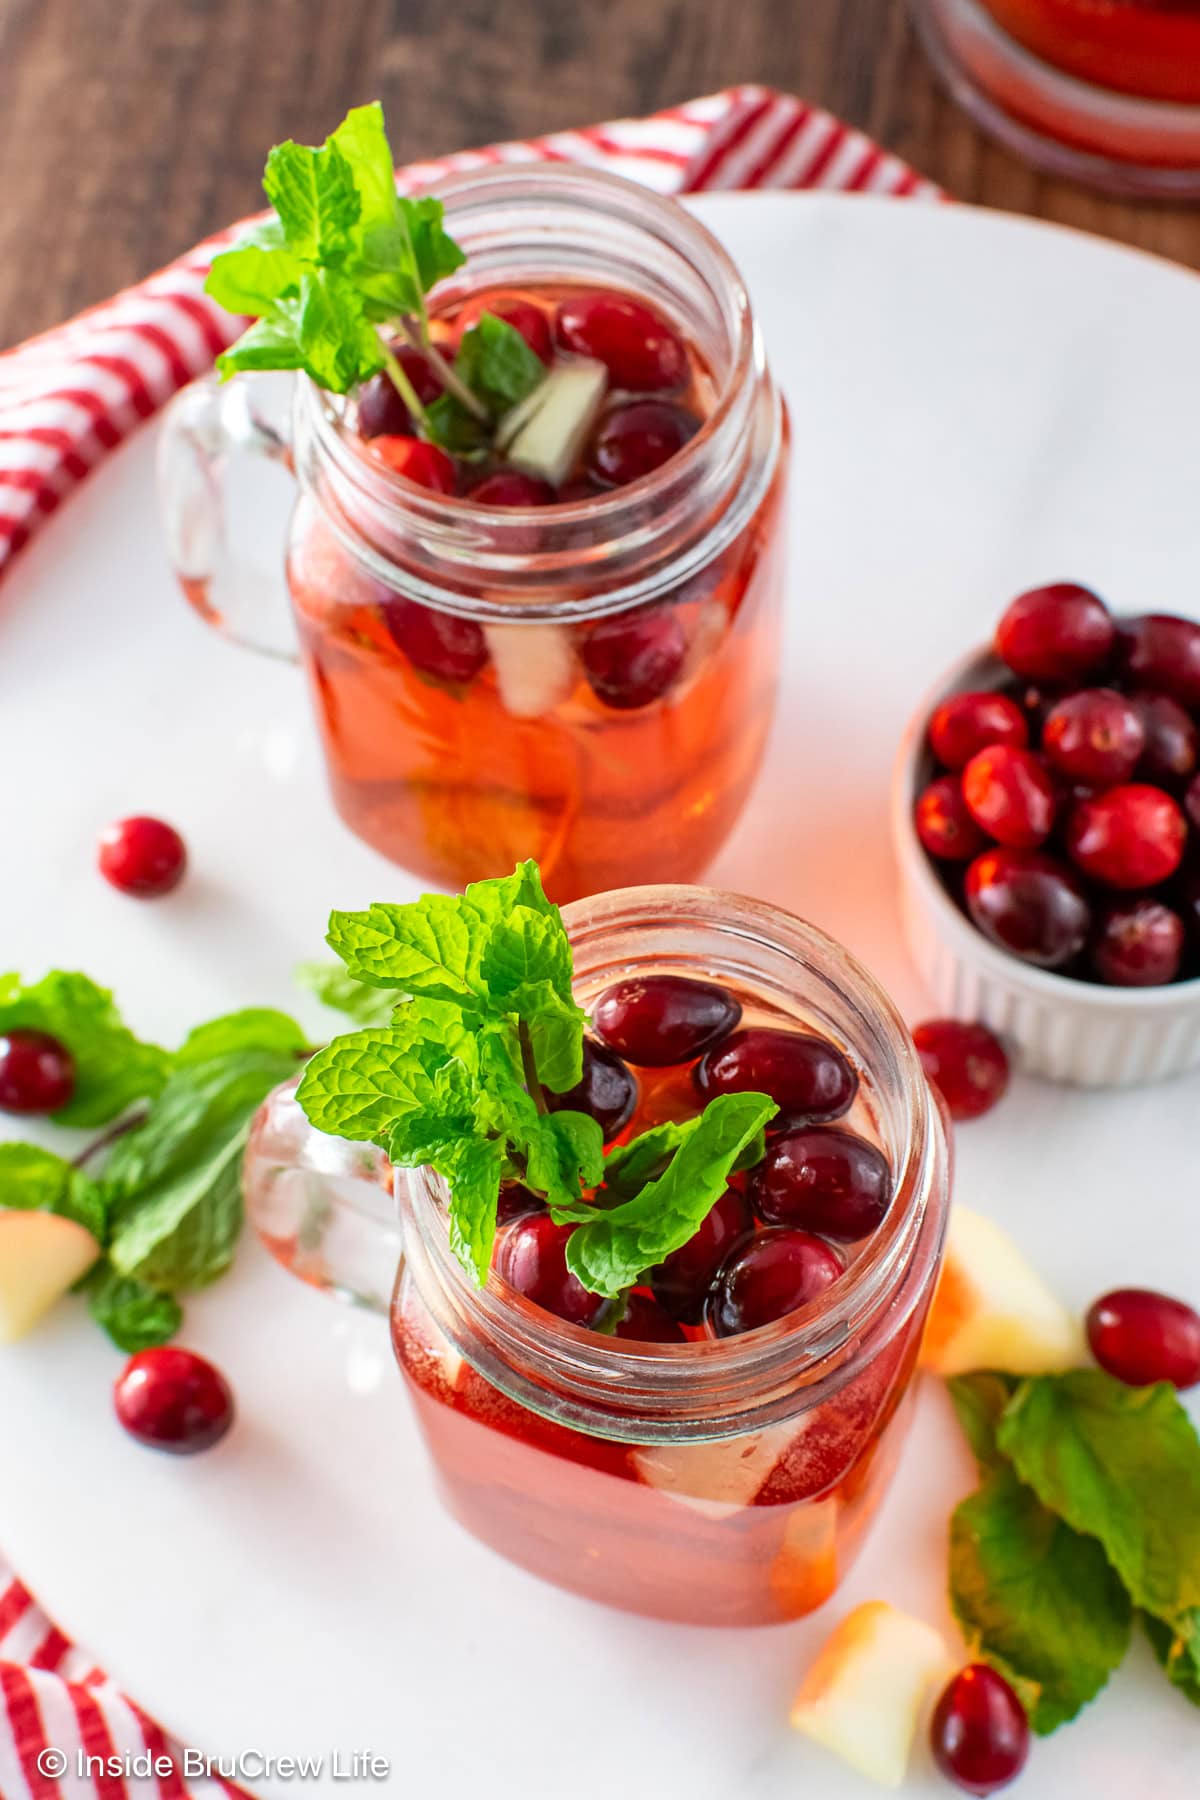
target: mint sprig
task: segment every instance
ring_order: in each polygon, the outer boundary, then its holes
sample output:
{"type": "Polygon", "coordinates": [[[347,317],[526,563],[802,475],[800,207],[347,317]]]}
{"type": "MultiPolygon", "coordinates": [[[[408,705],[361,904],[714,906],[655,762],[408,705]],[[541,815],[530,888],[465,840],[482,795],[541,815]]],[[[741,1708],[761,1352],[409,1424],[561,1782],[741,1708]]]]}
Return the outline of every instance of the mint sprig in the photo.
{"type": "Polygon", "coordinates": [[[69,1103],[53,1115],[55,1123],[76,1128],[100,1127],[117,1117],[136,1101],[156,1097],[167,1079],[171,1059],[165,1050],[137,1038],[124,1022],[109,991],[78,971],[53,970],[36,983],[26,983],[16,972],[0,976],[0,1035],[19,1028],[47,1032],[67,1048],[75,1065],[75,1086],[69,1103]]]}

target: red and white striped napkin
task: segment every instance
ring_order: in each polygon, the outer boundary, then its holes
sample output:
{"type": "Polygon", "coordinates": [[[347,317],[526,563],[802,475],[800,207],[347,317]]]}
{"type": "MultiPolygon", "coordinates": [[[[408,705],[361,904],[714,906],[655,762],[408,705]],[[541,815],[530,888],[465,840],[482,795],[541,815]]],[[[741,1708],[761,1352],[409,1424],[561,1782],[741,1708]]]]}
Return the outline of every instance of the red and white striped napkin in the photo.
{"type": "MultiPolygon", "coordinates": [[[[203,296],[203,283],[212,255],[241,228],[231,226],[144,282],[0,356],[0,570],[101,458],[188,381],[206,370],[240,325],[203,296]]],[[[502,162],[561,161],[599,165],[667,194],[758,188],[839,190],[938,200],[942,192],[894,156],[826,112],[762,87],[741,86],[650,116],[462,153],[400,171],[401,191],[419,191],[449,173],[502,162]]],[[[221,1776],[185,1778],[185,1756],[40,1610],[28,1592],[0,1558],[0,1800],[214,1800],[243,1792],[221,1776]],[[104,1760],[78,1774],[80,1753],[120,1762],[149,1752],[163,1767],[153,1775],[107,1773],[104,1760]]]]}

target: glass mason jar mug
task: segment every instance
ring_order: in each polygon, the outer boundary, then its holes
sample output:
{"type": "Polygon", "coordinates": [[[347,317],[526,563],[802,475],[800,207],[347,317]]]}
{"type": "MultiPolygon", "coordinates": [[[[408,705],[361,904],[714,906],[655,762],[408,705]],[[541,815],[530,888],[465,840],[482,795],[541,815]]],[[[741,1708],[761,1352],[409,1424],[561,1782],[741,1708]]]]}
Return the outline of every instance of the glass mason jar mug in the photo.
{"type": "Polygon", "coordinates": [[[252,378],[200,382],[176,399],[165,425],[159,476],[169,540],[185,593],[205,618],[240,641],[280,652],[279,627],[264,643],[264,582],[250,573],[255,524],[243,551],[235,547],[239,457],[258,453],[293,467],[302,491],[291,521],[286,564],[291,603],[337,807],[349,827],[384,854],[432,881],[454,887],[536,857],[549,893],[560,902],[636,880],[692,879],[710,862],[741,810],[759,763],[774,704],[783,585],[782,519],[787,427],[741,278],[713,236],[677,204],[596,170],[539,167],[492,169],[455,178],[436,189],[468,261],[431,296],[433,329],[496,293],[532,300],[550,317],[557,298],[597,287],[646,300],[673,324],[687,350],[701,428],[665,463],[629,485],[541,507],[494,508],[416,486],[370,454],[355,425],[355,406],[297,377],[289,425],[271,426],[256,407],[252,378]]]}

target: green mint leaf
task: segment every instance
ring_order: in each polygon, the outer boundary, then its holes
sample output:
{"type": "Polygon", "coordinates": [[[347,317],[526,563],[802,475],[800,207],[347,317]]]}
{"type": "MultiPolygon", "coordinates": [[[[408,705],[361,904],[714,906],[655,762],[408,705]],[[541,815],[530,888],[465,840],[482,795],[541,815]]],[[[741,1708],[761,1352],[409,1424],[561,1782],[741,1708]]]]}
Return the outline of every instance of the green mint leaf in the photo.
{"type": "Polygon", "coordinates": [[[1134,1603],[1171,1624],[1200,1608],[1200,1437],[1169,1384],[1131,1389],[1101,1371],[1088,1369],[1022,1381],[997,1429],[997,1444],[1042,1502],[1077,1531],[1097,1539],[1134,1603]]]}
{"type": "Polygon", "coordinates": [[[276,210],[288,247],[298,260],[335,265],[344,260],[351,248],[353,230],[361,215],[362,205],[351,166],[333,141],[318,149],[288,141],[272,148],[268,156],[263,182],[266,195],[276,210]]]}
{"type": "Polygon", "coordinates": [[[362,1026],[386,1026],[395,1009],[407,996],[400,992],[368,986],[352,977],[341,964],[310,961],[299,964],[293,974],[298,985],[315,995],[325,1006],[342,1013],[362,1026]]]}
{"type": "Polygon", "coordinates": [[[302,265],[288,245],[281,226],[276,219],[250,229],[236,244],[214,258],[205,282],[205,293],[232,313],[260,317],[270,312],[279,299],[298,294],[302,265]]]}
{"type": "Polygon", "coordinates": [[[1200,1706],[1200,1612],[1187,1617],[1179,1631],[1147,1614],[1142,1614],[1142,1624],[1155,1656],[1171,1684],[1193,1705],[1200,1706]]]}
{"type": "Polygon", "coordinates": [[[301,343],[298,313],[294,302],[288,311],[274,311],[268,316],[259,319],[231,346],[216,358],[216,369],[222,381],[238,373],[271,370],[297,370],[305,368],[305,354],[301,343]]]}
{"type": "Polygon", "coordinates": [[[45,1031],[65,1045],[75,1062],[76,1078],[73,1096],[66,1106],[52,1116],[58,1124],[80,1128],[101,1126],[113,1120],[139,1099],[152,1098],[162,1090],[170,1065],[166,1051],[138,1039],[125,1025],[109,993],[80,972],[53,971],[35,984],[24,984],[18,974],[0,975],[0,1033],[19,1028],[45,1031]]]}
{"type": "Polygon", "coordinates": [[[133,1353],[165,1343],[177,1333],[182,1323],[182,1310],[175,1299],[142,1283],[120,1277],[106,1260],[89,1277],[86,1284],[88,1306],[92,1317],[106,1332],[114,1344],[124,1352],[133,1353]]]}
{"type": "Polygon", "coordinates": [[[454,364],[455,372],[487,408],[491,417],[497,419],[539,386],[546,376],[546,367],[521,334],[509,323],[485,312],[464,334],[454,364]]]}
{"type": "Polygon", "coordinates": [[[383,348],[376,329],[366,316],[361,295],[347,276],[334,269],[323,268],[305,272],[301,279],[297,316],[304,371],[318,384],[332,392],[343,393],[384,367],[383,348]]]}
{"type": "Polygon", "coordinates": [[[768,1096],[752,1093],[724,1094],[709,1102],[696,1127],[680,1145],[664,1173],[619,1207],[604,1211],[573,1233],[567,1247],[567,1265],[588,1290],[613,1298],[692,1236],[720,1195],[741,1152],[779,1109],[768,1096]]]}
{"type": "Polygon", "coordinates": [[[49,1211],[71,1219],[85,1227],[102,1246],[107,1232],[106,1209],[97,1184],[82,1171],[51,1151],[29,1144],[11,1141],[0,1143],[0,1209],[49,1211]]]}
{"type": "Polygon", "coordinates": [[[952,1515],[950,1534],[950,1597],[972,1654],[980,1654],[1012,1682],[1027,1709],[1033,1730],[1045,1735],[1073,1717],[1102,1688],[1125,1654],[1131,1634],[1132,1609],[1127,1595],[1095,1539],[1078,1534],[1046,1508],[1007,1466],[999,1466],[952,1515]]]}
{"type": "Polygon", "coordinates": [[[425,407],[425,423],[426,433],[430,440],[453,455],[468,459],[480,456],[487,448],[489,441],[488,433],[482,422],[474,415],[452,394],[443,394],[425,407]]]}
{"type": "Polygon", "coordinates": [[[698,1117],[681,1123],[666,1122],[648,1129],[632,1140],[608,1153],[604,1162],[602,1204],[615,1205],[635,1197],[646,1185],[664,1172],[675,1152],[695,1131],[699,1123],[698,1117]]]}
{"type": "Polygon", "coordinates": [[[433,197],[398,198],[400,222],[410,244],[418,283],[422,295],[428,293],[438,282],[456,271],[466,260],[465,254],[445,230],[443,202],[433,197]]]}
{"type": "Polygon", "coordinates": [[[296,1021],[278,1010],[265,1008],[246,1008],[217,1018],[193,1029],[175,1055],[175,1068],[186,1067],[245,1050],[258,1050],[282,1057],[299,1057],[306,1049],[306,1035],[296,1021]]]}
{"type": "Polygon", "coordinates": [[[482,1286],[487,1280],[496,1228],[496,1217],[503,1160],[502,1146],[493,1139],[464,1140],[439,1160],[439,1172],[448,1183],[453,1198],[449,1214],[449,1232],[452,1251],[482,1286]]]}
{"type": "Polygon", "coordinates": [[[448,1002],[419,998],[397,1007],[391,1025],[341,1035],[308,1062],[296,1096],[311,1124],[332,1136],[380,1144],[412,1118],[425,1131],[423,1115],[431,1109],[436,1117],[441,1105],[433,1080],[443,1065],[456,1058],[468,1073],[478,1066],[478,1052],[476,1036],[466,1028],[460,1009],[448,1002]]]}
{"type": "Polygon", "coordinates": [[[960,1425],[983,1475],[1006,1460],[996,1444],[996,1433],[999,1422],[1018,1384],[1018,1378],[1001,1373],[982,1371],[948,1379],[946,1385],[960,1425]]]}

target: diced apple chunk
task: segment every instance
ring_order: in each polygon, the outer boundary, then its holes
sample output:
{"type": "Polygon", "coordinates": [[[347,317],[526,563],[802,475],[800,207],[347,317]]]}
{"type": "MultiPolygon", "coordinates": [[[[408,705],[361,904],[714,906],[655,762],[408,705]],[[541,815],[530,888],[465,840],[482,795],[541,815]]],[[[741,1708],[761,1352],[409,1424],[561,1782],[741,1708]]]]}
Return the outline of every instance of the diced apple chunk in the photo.
{"type": "Polygon", "coordinates": [[[93,1236],[78,1222],[47,1211],[0,1210],[0,1343],[12,1343],[25,1334],[96,1261],[101,1249],[93,1236]]]}
{"type": "Polygon", "coordinates": [[[1087,1360],[1082,1324],[1049,1289],[1005,1233],[989,1219],[957,1205],[951,1215],[945,1260],[925,1331],[920,1364],[943,1377],[991,1367],[1020,1375],[1055,1373],[1076,1367],[1087,1360]]]}
{"type": "Polygon", "coordinates": [[[572,472],[601,407],[607,387],[607,370],[600,362],[581,359],[560,365],[522,402],[502,420],[496,435],[496,443],[511,465],[558,488],[572,472]]]}
{"type": "Polygon", "coordinates": [[[709,1442],[653,1445],[632,1450],[631,1456],[640,1480],[710,1518],[722,1518],[749,1505],[783,1454],[806,1428],[807,1419],[791,1420],[762,1431],[709,1442]]]}
{"type": "Polygon", "coordinates": [[[951,1673],[951,1660],[941,1635],[934,1628],[881,1601],[864,1603],[845,1617],[826,1641],[801,1686],[790,1715],[792,1727],[833,1752],[862,1775],[884,1787],[897,1788],[903,1782],[927,1697],[951,1673]]]}
{"type": "Polygon", "coordinates": [[[550,712],[572,693],[577,677],[575,658],[569,629],[553,623],[531,623],[523,625],[486,625],[484,630],[502,701],[509,714],[517,718],[538,718],[550,712]]]}

